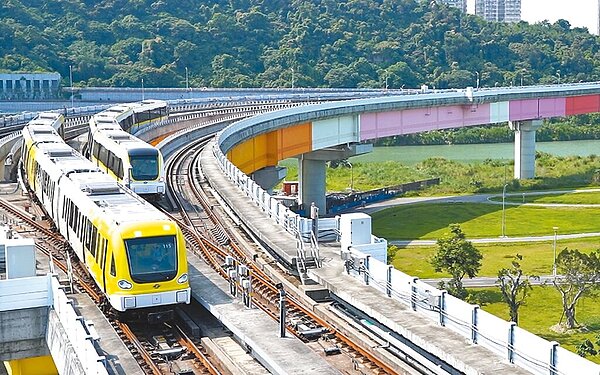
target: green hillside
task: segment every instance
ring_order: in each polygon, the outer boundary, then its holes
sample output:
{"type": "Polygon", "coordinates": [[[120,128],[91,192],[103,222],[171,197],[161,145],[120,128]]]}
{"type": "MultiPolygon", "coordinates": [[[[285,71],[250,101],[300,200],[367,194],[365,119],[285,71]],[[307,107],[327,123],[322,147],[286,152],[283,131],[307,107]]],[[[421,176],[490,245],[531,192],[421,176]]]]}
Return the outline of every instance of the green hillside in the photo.
{"type": "Polygon", "coordinates": [[[79,86],[139,86],[142,78],[147,87],[184,87],[186,66],[193,87],[290,87],[293,79],[295,87],[384,87],[386,82],[390,88],[415,87],[425,84],[438,88],[475,86],[478,71],[482,86],[533,84],[598,80],[600,76],[599,39],[584,29],[572,29],[567,21],[531,25],[490,23],[431,1],[397,0],[213,0],[3,0],[0,5],[0,71],[57,71],[68,79],[70,64],[73,69],[73,79],[79,86]]]}

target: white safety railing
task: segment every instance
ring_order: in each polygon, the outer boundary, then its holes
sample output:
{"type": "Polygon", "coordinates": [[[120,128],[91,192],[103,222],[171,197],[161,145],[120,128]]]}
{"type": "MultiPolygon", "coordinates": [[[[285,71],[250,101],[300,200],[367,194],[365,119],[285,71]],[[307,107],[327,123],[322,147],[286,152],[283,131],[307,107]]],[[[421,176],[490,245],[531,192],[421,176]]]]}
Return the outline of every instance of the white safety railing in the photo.
{"type": "MultiPolygon", "coordinates": [[[[248,176],[242,172],[232,163],[227,158],[221,151],[217,143],[213,148],[213,152],[221,169],[230,180],[239,188],[242,193],[248,197],[269,217],[277,224],[284,228],[289,233],[295,237],[297,232],[305,242],[310,242],[311,230],[311,219],[305,218],[294,212],[271,196],[248,176]]],[[[327,234],[333,233],[333,228],[337,228],[338,220],[334,218],[319,218],[319,241],[325,239],[321,235],[322,228],[326,228],[327,234]]],[[[326,237],[335,240],[335,235],[326,237]]]]}
{"type": "Polygon", "coordinates": [[[515,325],[515,323],[506,321],[480,309],[479,306],[467,303],[425,283],[363,253],[350,248],[349,254],[345,254],[348,273],[368,285],[380,291],[386,296],[402,303],[431,320],[467,338],[474,344],[481,345],[510,362],[535,374],[567,375],[575,372],[579,375],[600,375],[600,366],[561,347],[555,342],[550,342],[515,325]]]}

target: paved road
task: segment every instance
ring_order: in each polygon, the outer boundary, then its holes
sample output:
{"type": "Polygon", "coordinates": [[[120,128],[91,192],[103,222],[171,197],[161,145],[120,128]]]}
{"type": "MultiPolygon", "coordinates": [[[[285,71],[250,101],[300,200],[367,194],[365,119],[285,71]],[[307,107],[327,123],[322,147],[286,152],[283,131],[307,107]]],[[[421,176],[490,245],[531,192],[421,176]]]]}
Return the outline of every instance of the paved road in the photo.
{"type": "MultiPolygon", "coordinates": [[[[497,277],[477,277],[470,279],[463,279],[463,285],[468,288],[487,287],[492,287],[497,285],[497,277]]],[[[531,279],[530,281],[532,285],[540,285],[545,284],[552,285],[552,281],[555,276],[549,275],[539,276],[539,279],[531,279]]],[[[422,281],[432,286],[437,287],[440,281],[444,281],[446,282],[450,281],[450,278],[440,278],[436,279],[419,279],[422,281]]]]}
{"type": "MultiPolygon", "coordinates": [[[[362,209],[362,212],[369,214],[391,207],[403,204],[422,203],[481,203],[502,205],[501,201],[490,200],[493,198],[501,198],[502,194],[474,194],[470,195],[445,196],[429,197],[402,197],[371,204],[362,209]]],[[[570,194],[596,192],[600,192],[600,188],[592,188],[588,189],[568,190],[546,191],[541,191],[518,193],[509,193],[504,196],[516,196],[521,197],[522,195],[529,196],[558,194],[570,194]]],[[[527,203],[511,202],[505,201],[505,205],[514,205],[558,207],[566,207],[570,206],[577,207],[600,207],[600,204],[569,204],[547,203],[527,203]]]]}
{"type": "MultiPolygon", "coordinates": [[[[555,237],[552,235],[547,235],[545,236],[510,237],[509,236],[493,238],[478,238],[472,239],[467,239],[473,243],[503,243],[526,242],[533,242],[552,241],[555,237]]],[[[392,240],[387,243],[394,245],[400,246],[419,245],[423,246],[434,245],[438,242],[435,240],[392,240]]],[[[567,234],[561,235],[557,235],[558,240],[594,237],[600,237],[600,232],[593,232],[589,233],[567,234]]]]}

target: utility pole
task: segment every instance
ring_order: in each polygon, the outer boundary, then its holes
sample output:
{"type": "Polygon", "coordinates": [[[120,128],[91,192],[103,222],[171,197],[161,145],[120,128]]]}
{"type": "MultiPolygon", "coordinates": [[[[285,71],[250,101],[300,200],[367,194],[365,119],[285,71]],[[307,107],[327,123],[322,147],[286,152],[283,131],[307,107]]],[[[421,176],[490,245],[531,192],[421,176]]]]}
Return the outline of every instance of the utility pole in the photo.
{"type": "Polygon", "coordinates": [[[69,65],[69,69],[70,85],[71,103],[71,107],[74,108],[74,99],[73,86],[72,69],[72,65],[69,65]]]}
{"type": "Polygon", "coordinates": [[[189,82],[188,73],[188,69],[189,68],[185,67],[185,71],[186,85],[186,91],[189,91],[189,82]]]}

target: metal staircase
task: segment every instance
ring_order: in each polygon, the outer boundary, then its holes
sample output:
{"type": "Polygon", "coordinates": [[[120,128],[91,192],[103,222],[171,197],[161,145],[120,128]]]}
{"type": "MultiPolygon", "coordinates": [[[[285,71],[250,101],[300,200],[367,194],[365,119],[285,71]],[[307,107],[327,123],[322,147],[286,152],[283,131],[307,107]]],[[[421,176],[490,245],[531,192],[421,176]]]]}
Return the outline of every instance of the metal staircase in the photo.
{"type": "Polygon", "coordinates": [[[310,232],[310,248],[305,248],[305,243],[299,231],[296,231],[297,251],[296,266],[298,274],[303,285],[304,285],[307,277],[307,270],[322,267],[319,251],[318,242],[313,231],[310,232]]]}

